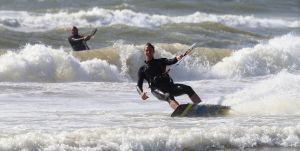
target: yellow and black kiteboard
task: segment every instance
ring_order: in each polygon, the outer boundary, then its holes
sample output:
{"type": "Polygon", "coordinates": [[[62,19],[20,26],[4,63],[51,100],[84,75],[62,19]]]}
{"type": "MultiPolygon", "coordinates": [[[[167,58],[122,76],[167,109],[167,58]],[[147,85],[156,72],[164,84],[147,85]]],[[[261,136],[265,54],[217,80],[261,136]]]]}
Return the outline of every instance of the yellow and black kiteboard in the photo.
{"type": "Polygon", "coordinates": [[[180,104],[176,109],[171,115],[171,117],[200,117],[219,116],[224,116],[229,114],[230,108],[229,106],[216,105],[208,104],[194,105],[196,104],[180,104]]]}

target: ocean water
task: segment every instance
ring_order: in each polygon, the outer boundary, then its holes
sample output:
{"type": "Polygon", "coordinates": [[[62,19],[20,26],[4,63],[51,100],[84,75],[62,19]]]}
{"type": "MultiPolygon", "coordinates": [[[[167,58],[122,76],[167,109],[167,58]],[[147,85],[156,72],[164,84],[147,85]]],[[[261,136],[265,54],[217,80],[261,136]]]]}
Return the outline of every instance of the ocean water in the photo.
{"type": "MultiPolygon", "coordinates": [[[[296,0],[283,1],[279,0],[170,0],[156,1],[120,0],[103,1],[91,0],[2,0],[0,6],[0,89],[0,151],[164,151],[204,151],[211,150],[234,151],[242,150],[251,151],[295,151],[300,149],[300,19],[300,2],[296,0]],[[146,42],[152,42],[156,48],[155,57],[171,58],[183,52],[193,43],[197,43],[197,48],[178,65],[171,70],[170,74],[174,81],[192,86],[202,99],[204,104],[221,104],[231,106],[230,115],[219,117],[175,118],[170,117],[172,110],[167,103],[158,100],[152,96],[146,82],[143,89],[148,92],[150,99],[142,101],[135,90],[138,69],[143,63],[143,47],[146,42]],[[75,25],[79,27],[79,33],[89,34],[95,28],[99,29],[96,36],[87,43],[93,50],[78,52],[72,52],[67,40],[70,33],[70,28],[75,25]]],[[[191,102],[186,95],[175,98],[182,104],[191,102]]]]}

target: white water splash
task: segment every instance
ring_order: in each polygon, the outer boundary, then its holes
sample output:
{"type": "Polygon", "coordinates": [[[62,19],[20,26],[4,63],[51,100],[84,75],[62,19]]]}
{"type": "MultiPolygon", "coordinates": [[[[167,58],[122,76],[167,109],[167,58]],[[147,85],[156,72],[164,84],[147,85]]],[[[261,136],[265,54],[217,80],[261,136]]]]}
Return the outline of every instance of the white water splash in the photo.
{"type": "Polygon", "coordinates": [[[63,51],[63,49],[54,49],[44,45],[39,44],[35,45],[27,45],[22,49],[18,52],[14,52],[10,51],[0,57],[0,81],[38,82],[52,82],[83,81],[122,81],[120,74],[116,66],[108,64],[107,62],[99,59],[95,59],[81,62],[71,55],[63,51]]]}
{"type": "Polygon", "coordinates": [[[258,44],[252,48],[244,48],[240,50],[235,51],[231,56],[225,58],[214,66],[212,68],[212,72],[222,77],[241,77],[258,76],[272,74],[279,72],[282,70],[300,70],[300,37],[296,35],[291,34],[287,34],[287,35],[276,37],[272,39],[265,43],[258,44]]]}

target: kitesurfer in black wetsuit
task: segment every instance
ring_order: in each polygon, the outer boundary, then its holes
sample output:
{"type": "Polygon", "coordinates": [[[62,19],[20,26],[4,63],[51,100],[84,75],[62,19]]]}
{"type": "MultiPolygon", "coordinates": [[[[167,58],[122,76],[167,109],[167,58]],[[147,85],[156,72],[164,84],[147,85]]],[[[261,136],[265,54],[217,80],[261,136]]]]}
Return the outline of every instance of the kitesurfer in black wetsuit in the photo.
{"type": "Polygon", "coordinates": [[[143,100],[146,100],[148,97],[144,91],[143,90],[143,82],[145,79],[148,83],[151,90],[152,94],[160,100],[163,100],[168,102],[170,106],[174,109],[176,109],[179,104],[178,103],[175,99],[174,96],[178,96],[180,95],[187,94],[193,102],[193,103],[197,104],[201,102],[200,98],[194,91],[191,87],[183,84],[179,84],[173,83],[173,81],[166,71],[166,66],[174,64],[178,61],[182,59],[183,55],[176,56],[176,57],[172,59],[168,59],[164,58],[155,59],[153,55],[155,50],[154,46],[150,43],[147,43],[144,47],[144,51],[145,65],[141,66],[138,72],[138,77],[137,90],[139,94],[143,100]]]}
{"type": "Polygon", "coordinates": [[[71,29],[72,34],[68,39],[69,42],[74,51],[90,50],[89,49],[89,48],[87,44],[86,45],[86,41],[90,40],[92,36],[90,35],[86,36],[80,35],[78,33],[78,28],[74,26],[73,25],[72,31],[71,29]]]}

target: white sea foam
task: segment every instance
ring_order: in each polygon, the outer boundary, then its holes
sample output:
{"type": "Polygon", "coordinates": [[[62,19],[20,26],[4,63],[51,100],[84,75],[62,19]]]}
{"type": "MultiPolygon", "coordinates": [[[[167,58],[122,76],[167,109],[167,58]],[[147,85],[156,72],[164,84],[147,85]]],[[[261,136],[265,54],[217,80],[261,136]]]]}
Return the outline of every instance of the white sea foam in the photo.
{"type": "Polygon", "coordinates": [[[244,48],[240,50],[235,51],[231,56],[225,58],[214,66],[212,67],[212,71],[218,75],[224,77],[239,77],[258,76],[271,74],[279,72],[282,70],[300,70],[300,36],[292,34],[288,34],[283,36],[272,38],[267,42],[263,42],[253,47],[249,48],[244,48]]]}
{"type": "Polygon", "coordinates": [[[84,129],[68,132],[66,131],[58,133],[48,133],[36,132],[22,133],[1,138],[0,141],[0,149],[9,151],[12,150],[45,150],[49,151],[58,150],[99,150],[122,151],[145,151],[156,150],[160,151],[193,150],[229,149],[237,149],[261,147],[286,147],[299,148],[299,138],[298,134],[300,129],[300,125],[296,125],[289,127],[263,126],[246,127],[248,126],[223,126],[202,128],[180,129],[175,129],[166,127],[146,129],[124,128],[113,129],[107,128],[102,128],[84,129]]]}
{"type": "Polygon", "coordinates": [[[122,24],[130,26],[143,27],[151,28],[160,26],[165,24],[172,23],[199,23],[208,21],[221,23],[232,26],[242,26],[254,28],[259,27],[277,28],[280,27],[300,27],[300,22],[294,19],[284,18],[261,18],[253,16],[222,15],[204,13],[200,12],[196,12],[192,14],[184,16],[170,16],[154,14],[150,14],[132,11],[127,9],[119,10],[112,10],[95,7],[86,11],[82,10],[77,12],[61,11],[57,13],[35,13],[23,11],[0,11],[0,25],[1,25],[10,29],[15,30],[27,32],[38,31],[45,31],[54,29],[59,28],[68,28],[74,25],[81,27],[102,26],[107,26],[119,24],[122,24]]]}
{"type": "Polygon", "coordinates": [[[108,64],[107,62],[99,59],[90,60],[81,62],[75,58],[71,55],[63,51],[63,49],[54,49],[50,47],[40,44],[35,45],[27,45],[18,52],[14,52],[10,51],[0,56],[0,81],[38,82],[56,82],[79,81],[122,81],[122,78],[116,66],[108,64]]]}

